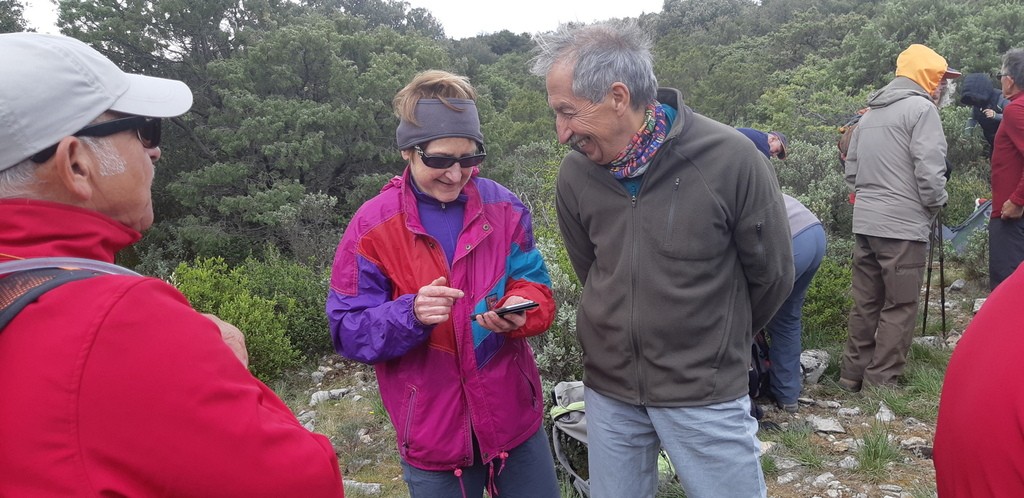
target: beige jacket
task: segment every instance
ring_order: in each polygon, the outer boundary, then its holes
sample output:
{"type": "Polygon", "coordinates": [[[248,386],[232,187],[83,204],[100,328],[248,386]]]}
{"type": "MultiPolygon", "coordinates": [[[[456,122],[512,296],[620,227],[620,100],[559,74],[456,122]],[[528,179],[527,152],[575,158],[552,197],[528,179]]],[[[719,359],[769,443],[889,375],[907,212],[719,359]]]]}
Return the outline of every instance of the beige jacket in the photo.
{"type": "Polygon", "coordinates": [[[870,111],[865,114],[854,131],[845,166],[845,178],[850,189],[856,193],[853,218],[853,233],[902,240],[927,241],[931,223],[948,198],[945,188],[945,160],[947,145],[937,109],[924,87],[908,77],[898,76],[885,87],[873,94],[868,101],[870,111]]]}

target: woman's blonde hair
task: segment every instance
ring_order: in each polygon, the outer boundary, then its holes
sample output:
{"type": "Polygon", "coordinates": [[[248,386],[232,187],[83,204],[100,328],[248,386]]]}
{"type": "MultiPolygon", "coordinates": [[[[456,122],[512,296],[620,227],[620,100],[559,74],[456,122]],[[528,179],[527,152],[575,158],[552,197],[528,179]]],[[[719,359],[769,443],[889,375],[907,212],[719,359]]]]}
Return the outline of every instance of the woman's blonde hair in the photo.
{"type": "Polygon", "coordinates": [[[458,110],[445,99],[454,98],[467,99],[476,101],[477,95],[474,88],[466,77],[457,75],[441,70],[428,70],[417,74],[410,82],[397,93],[393,101],[393,106],[395,114],[399,119],[417,125],[415,114],[416,105],[420,99],[438,99],[451,109],[458,110]]]}

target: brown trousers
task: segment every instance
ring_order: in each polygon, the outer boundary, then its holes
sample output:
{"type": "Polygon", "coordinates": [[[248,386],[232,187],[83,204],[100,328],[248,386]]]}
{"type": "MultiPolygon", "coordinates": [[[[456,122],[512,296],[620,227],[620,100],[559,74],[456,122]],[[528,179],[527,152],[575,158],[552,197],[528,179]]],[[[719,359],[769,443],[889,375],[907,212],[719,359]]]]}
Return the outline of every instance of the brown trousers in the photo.
{"type": "Polygon", "coordinates": [[[927,246],[925,242],[900,240],[856,234],[852,268],[852,290],[854,302],[848,321],[848,338],[842,358],[841,378],[870,385],[895,384],[903,371],[912,341],[917,318],[919,298],[927,259],[927,246]]]}

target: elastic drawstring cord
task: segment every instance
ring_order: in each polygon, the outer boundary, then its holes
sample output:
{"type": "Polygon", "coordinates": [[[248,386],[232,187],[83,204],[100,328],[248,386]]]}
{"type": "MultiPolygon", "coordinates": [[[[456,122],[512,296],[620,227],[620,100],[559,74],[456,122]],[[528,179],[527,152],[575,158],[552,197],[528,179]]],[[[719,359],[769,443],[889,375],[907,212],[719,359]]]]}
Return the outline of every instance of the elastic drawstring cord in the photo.
{"type": "Polygon", "coordinates": [[[461,468],[455,468],[454,475],[458,478],[463,498],[467,498],[467,497],[462,476],[463,473],[461,468]]]}
{"type": "Polygon", "coordinates": [[[487,489],[488,487],[488,493],[493,497],[499,496],[499,492],[495,480],[496,475],[501,474],[505,466],[506,461],[509,455],[507,452],[500,452],[496,458],[501,460],[501,465],[498,470],[497,474],[494,473],[494,459],[489,464],[489,471],[487,489]]]}

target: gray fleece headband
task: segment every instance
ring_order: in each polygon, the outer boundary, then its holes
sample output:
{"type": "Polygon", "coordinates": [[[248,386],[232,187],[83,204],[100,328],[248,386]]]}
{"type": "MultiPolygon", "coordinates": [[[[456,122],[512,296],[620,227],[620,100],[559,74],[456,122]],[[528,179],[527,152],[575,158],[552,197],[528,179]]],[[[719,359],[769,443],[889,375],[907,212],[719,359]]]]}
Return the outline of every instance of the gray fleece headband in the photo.
{"type": "Polygon", "coordinates": [[[419,126],[402,119],[396,131],[397,147],[402,150],[439,138],[456,137],[468,138],[483,144],[484,140],[480,127],[479,115],[474,101],[469,99],[448,98],[447,103],[458,110],[452,109],[439,99],[422,99],[418,101],[415,110],[415,118],[419,126]]]}

